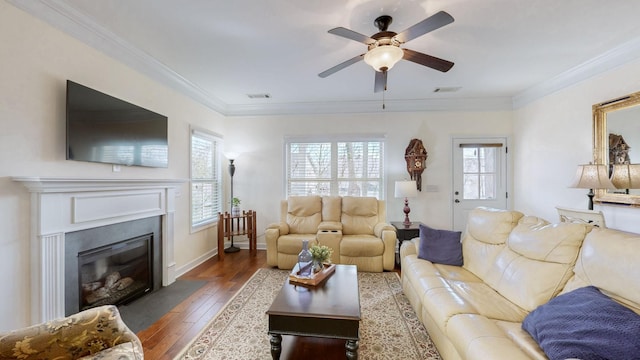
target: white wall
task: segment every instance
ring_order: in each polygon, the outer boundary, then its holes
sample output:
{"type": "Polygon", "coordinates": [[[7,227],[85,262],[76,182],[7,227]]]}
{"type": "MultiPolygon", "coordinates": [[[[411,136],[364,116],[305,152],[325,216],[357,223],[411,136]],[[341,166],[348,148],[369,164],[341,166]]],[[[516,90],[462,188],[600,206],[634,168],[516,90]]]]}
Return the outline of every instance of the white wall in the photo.
{"type": "MultiPolygon", "coordinates": [[[[154,82],[138,73],[13,7],[4,1],[0,1],[0,99],[0,215],[0,270],[3,280],[2,288],[4,296],[0,297],[0,331],[24,326],[30,323],[29,314],[30,295],[29,290],[29,241],[30,197],[25,187],[10,180],[12,176],[80,177],[91,178],[156,178],[189,179],[189,123],[220,132],[223,128],[223,117],[207,108],[154,82]],[[163,114],[169,117],[169,169],[154,169],[135,167],[122,167],[122,172],[114,173],[110,165],[65,161],[65,103],[67,78],[163,114]]],[[[189,233],[189,189],[186,182],[177,201],[175,221],[175,261],[178,269],[215,248],[215,239],[209,230],[194,234],[189,233]]]]}
{"type": "MultiPolygon", "coordinates": [[[[574,178],[577,165],[587,163],[593,160],[592,105],[629,94],[640,90],[640,61],[635,61],[569,87],[538,100],[514,112],[514,167],[515,171],[514,208],[529,214],[537,215],[552,221],[557,221],[556,206],[586,209],[588,205],[587,190],[568,188],[574,178]]],[[[608,227],[640,233],[640,209],[613,205],[596,205],[595,208],[603,211],[608,227]]]]}
{"type": "Polygon", "coordinates": [[[242,208],[256,210],[258,214],[258,242],[263,241],[264,229],[267,224],[279,221],[279,201],[284,198],[284,140],[285,136],[361,134],[386,134],[386,156],[385,171],[387,179],[386,195],[387,205],[387,217],[389,221],[400,221],[404,219],[403,200],[393,198],[395,180],[409,179],[404,158],[405,150],[412,138],[421,138],[428,153],[427,167],[423,175],[423,190],[416,199],[410,200],[411,221],[420,221],[435,227],[451,229],[452,186],[451,173],[451,138],[456,135],[479,136],[497,135],[502,136],[511,136],[512,112],[446,112],[390,113],[301,116],[235,117],[227,119],[225,137],[226,145],[241,155],[235,160],[234,195],[242,199],[242,208]],[[437,185],[439,192],[425,192],[426,185],[437,185]]]}

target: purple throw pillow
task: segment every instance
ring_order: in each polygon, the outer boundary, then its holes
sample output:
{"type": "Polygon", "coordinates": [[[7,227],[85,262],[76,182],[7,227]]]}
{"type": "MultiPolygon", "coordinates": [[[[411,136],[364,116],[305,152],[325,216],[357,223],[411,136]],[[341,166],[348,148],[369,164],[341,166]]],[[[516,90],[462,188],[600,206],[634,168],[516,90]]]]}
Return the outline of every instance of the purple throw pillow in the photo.
{"type": "Polygon", "coordinates": [[[621,360],[640,359],[640,316],[630,309],[618,303],[601,292],[595,286],[587,286],[559,295],[534,310],[526,316],[521,327],[532,336],[551,360],[574,358],[585,360],[621,360]]]}
{"type": "Polygon", "coordinates": [[[433,229],[427,226],[421,224],[419,227],[420,240],[418,252],[418,258],[427,260],[434,263],[458,266],[463,266],[463,261],[461,238],[461,231],[454,231],[433,229]]]}

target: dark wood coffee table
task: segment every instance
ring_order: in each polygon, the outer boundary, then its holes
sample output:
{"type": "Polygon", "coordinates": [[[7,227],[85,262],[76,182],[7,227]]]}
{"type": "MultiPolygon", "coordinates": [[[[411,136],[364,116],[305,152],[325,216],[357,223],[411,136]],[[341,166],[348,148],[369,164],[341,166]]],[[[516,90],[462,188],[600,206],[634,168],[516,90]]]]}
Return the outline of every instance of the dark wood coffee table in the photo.
{"type": "Polygon", "coordinates": [[[357,359],[357,355],[359,335],[359,324],[361,317],[357,273],[357,267],[353,265],[336,265],[335,271],[327,280],[316,286],[307,286],[295,285],[287,279],[268,311],[270,341],[272,358],[278,360],[282,350],[282,335],[307,336],[342,339],[346,339],[346,359],[357,359]]]}

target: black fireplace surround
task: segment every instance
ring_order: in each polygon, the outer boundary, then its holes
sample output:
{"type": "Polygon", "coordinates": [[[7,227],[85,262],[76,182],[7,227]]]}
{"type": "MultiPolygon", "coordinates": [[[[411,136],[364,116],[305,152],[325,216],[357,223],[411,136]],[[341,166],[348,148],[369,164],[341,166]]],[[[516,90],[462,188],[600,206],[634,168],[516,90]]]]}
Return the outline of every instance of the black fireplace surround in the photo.
{"type": "Polygon", "coordinates": [[[107,304],[118,304],[125,303],[145,294],[160,288],[162,283],[161,228],[161,217],[157,216],[73,232],[65,233],[65,316],[71,315],[87,308],[107,304]]]}

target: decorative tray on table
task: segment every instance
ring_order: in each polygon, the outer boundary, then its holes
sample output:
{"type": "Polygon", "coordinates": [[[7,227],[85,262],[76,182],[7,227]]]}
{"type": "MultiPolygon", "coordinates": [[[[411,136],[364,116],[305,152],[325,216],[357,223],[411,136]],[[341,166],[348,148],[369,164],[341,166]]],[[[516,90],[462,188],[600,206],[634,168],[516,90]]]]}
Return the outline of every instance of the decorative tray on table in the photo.
{"type": "Polygon", "coordinates": [[[319,284],[335,271],[335,264],[323,264],[323,269],[318,272],[312,273],[309,275],[301,275],[300,272],[299,266],[296,262],[296,264],[289,275],[289,279],[290,283],[293,283],[306,285],[310,285],[314,286],[319,284]]]}

